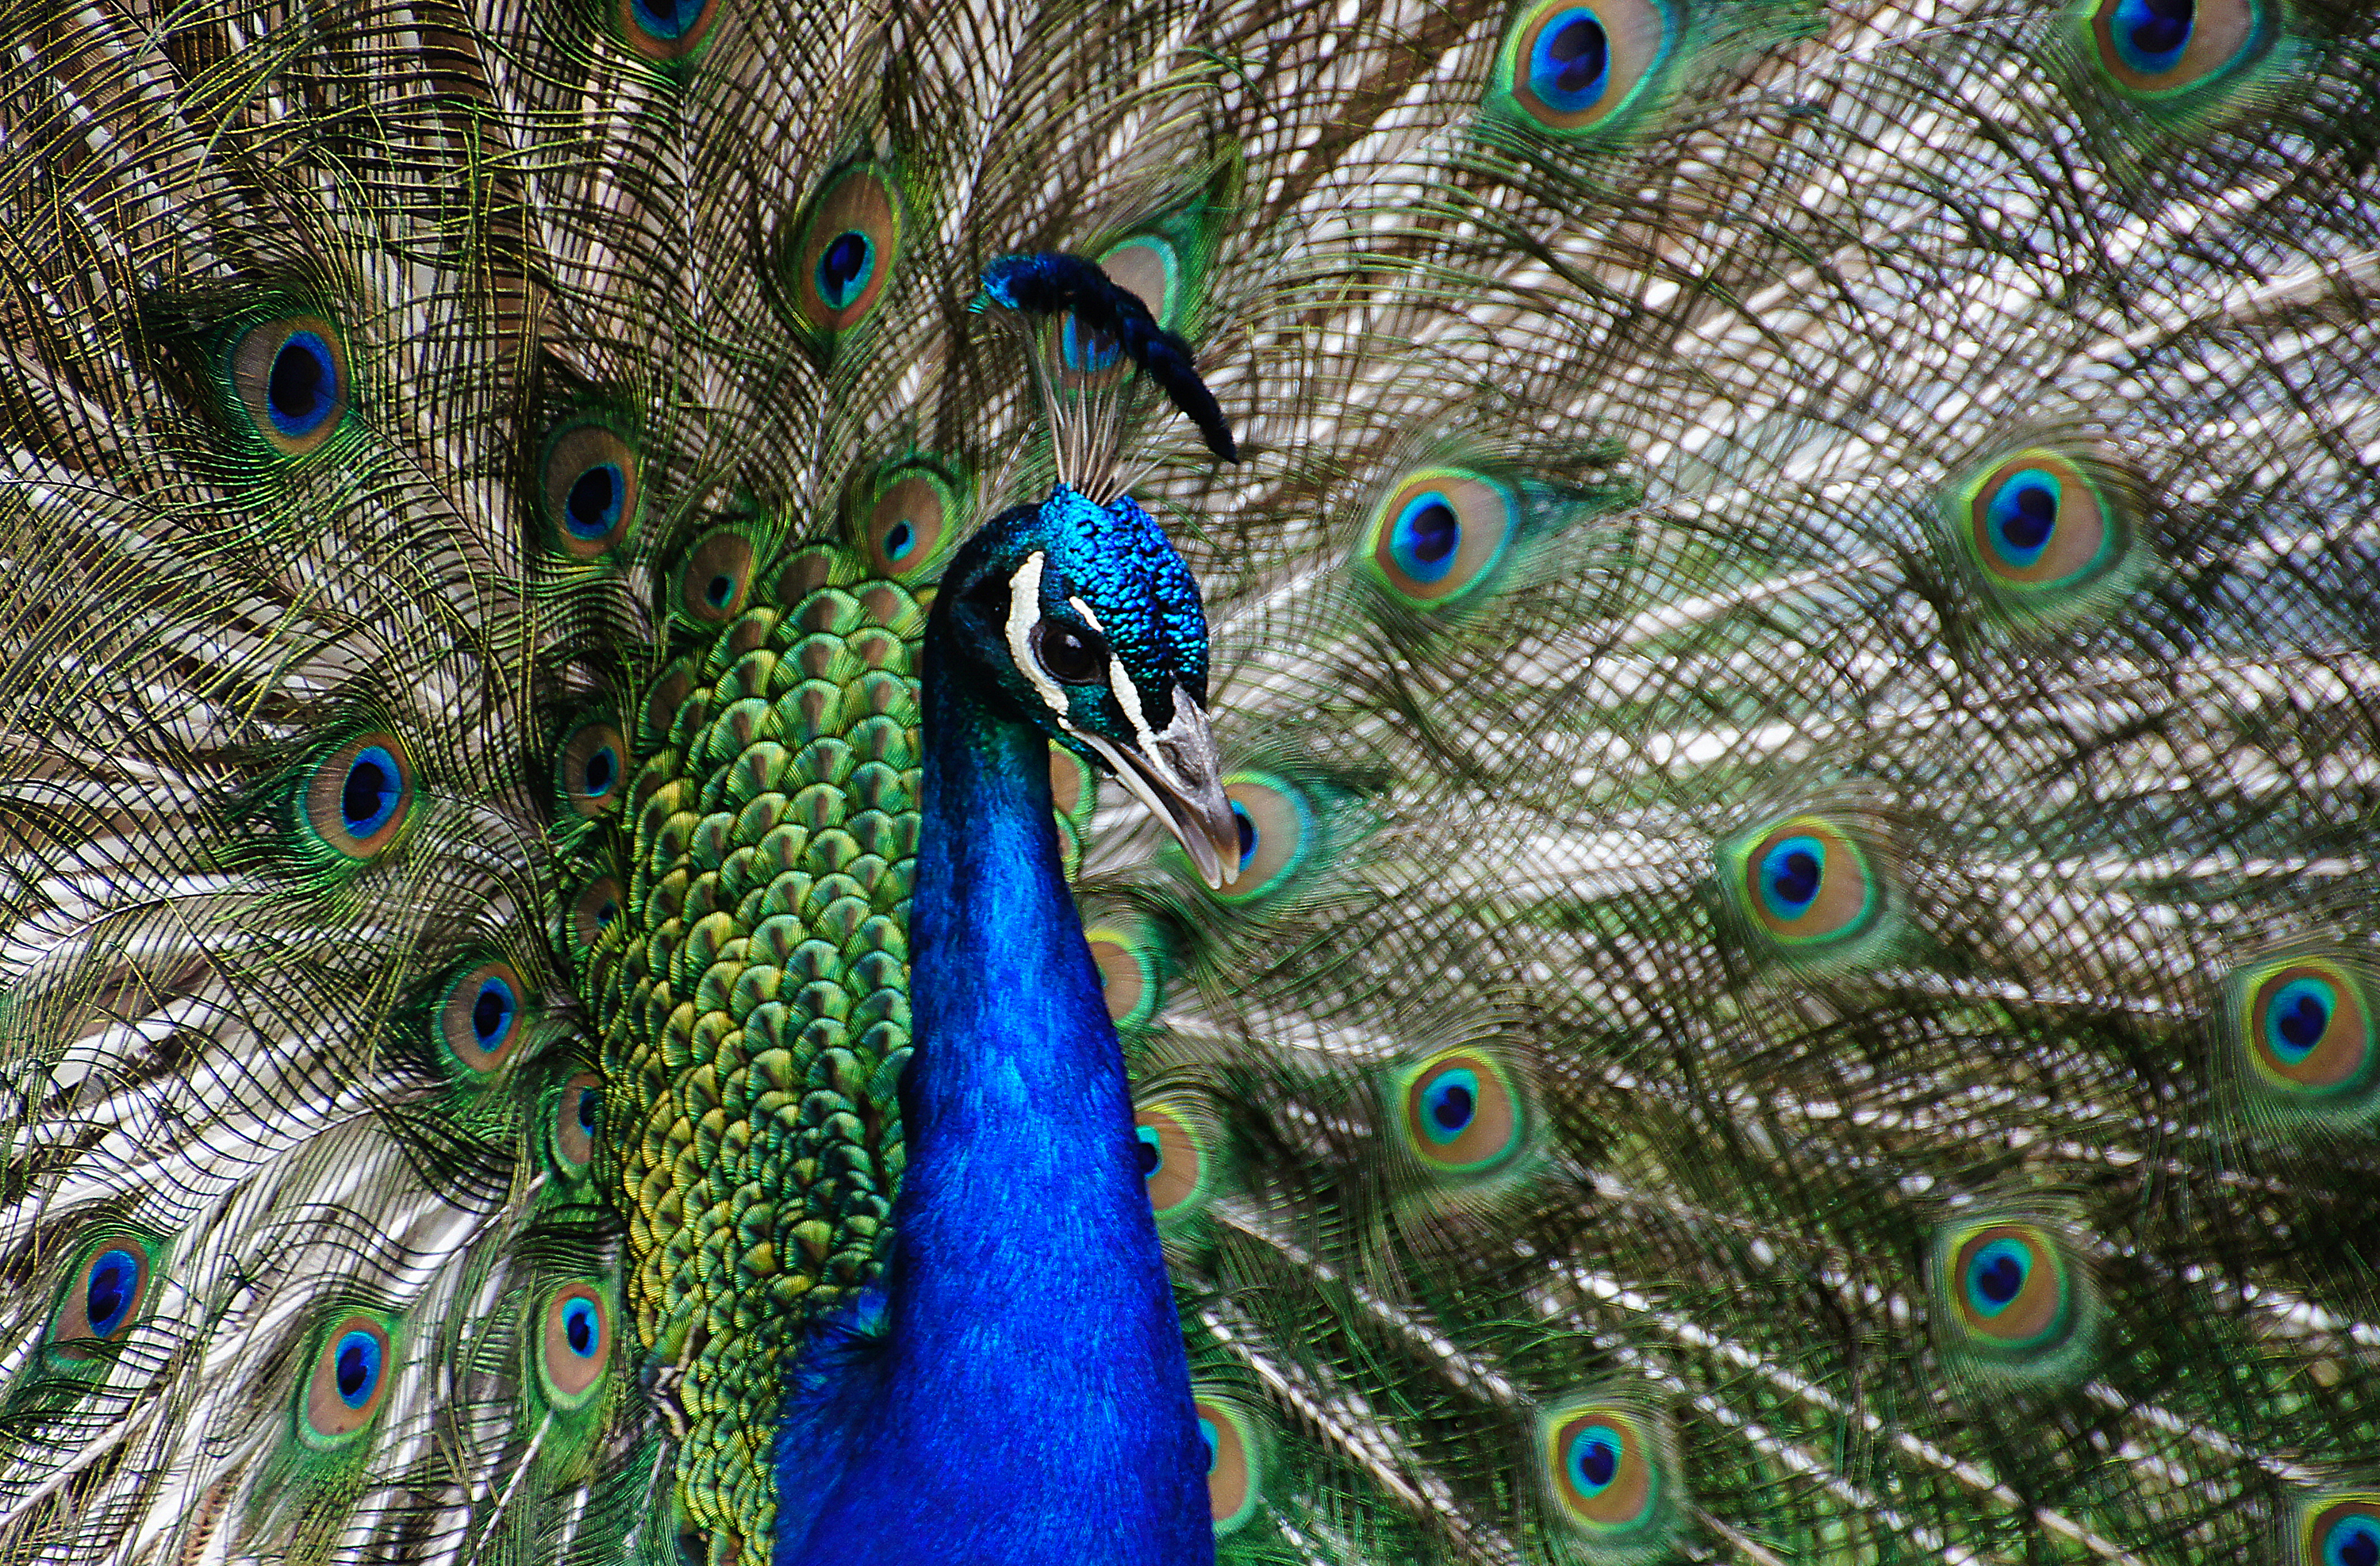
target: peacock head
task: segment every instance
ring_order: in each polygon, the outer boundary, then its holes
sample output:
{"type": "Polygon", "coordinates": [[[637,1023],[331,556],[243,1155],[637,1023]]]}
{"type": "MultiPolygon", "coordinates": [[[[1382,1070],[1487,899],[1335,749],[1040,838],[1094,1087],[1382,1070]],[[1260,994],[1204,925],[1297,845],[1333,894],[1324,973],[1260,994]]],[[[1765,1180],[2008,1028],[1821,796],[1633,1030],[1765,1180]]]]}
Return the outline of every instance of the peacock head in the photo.
{"type": "Polygon", "coordinates": [[[974,684],[999,714],[1030,724],[1118,777],[1177,838],[1207,882],[1220,889],[1235,874],[1241,856],[1238,824],[1220,786],[1219,762],[1206,717],[1208,635],[1196,580],[1154,520],[1128,496],[1104,507],[1061,484],[1046,501],[1004,511],[966,540],[947,568],[935,601],[929,643],[979,674],[974,684]]]}

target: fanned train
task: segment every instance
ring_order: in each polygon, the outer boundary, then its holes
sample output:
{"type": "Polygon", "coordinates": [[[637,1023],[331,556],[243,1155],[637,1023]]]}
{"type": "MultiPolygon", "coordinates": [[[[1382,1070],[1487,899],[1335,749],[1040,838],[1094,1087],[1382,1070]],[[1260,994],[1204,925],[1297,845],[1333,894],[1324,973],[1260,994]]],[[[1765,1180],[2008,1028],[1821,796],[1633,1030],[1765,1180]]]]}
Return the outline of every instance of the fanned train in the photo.
{"type": "Polygon", "coordinates": [[[1122,1561],[2380,1564],[2380,11],[2351,0],[1701,0],[756,4],[735,0],[77,0],[0,19],[0,1563],[1122,1561]]]}

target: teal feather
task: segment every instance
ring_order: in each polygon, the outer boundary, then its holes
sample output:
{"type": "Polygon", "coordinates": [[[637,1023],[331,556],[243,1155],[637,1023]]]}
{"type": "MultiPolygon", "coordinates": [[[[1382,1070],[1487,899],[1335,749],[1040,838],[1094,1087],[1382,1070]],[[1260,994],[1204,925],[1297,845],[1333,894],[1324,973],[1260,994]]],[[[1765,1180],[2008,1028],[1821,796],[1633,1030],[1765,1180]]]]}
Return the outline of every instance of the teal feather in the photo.
{"type": "Polygon", "coordinates": [[[2380,1561],[2380,1054],[2379,571],[2380,30],[2368,6],[2321,0],[1402,5],[809,7],[623,0],[382,9],[275,4],[29,9],[0,30],[0,1556],[18,1560],[748,1561],[783,1532],[771,1465],[790,1376],[865,1354],[896,1235],[920,747],[917,649],[942,572],[980,522],[1087,471],[1155,514],[1196,572],[1213,641],[1208,701],[1247,864],[1220,890],[1095,759],[1052,751],[1053,832],[1116,1032],[1208,1457],[1217,1557],[1227,1561],[2380,1561]],[[1192,347],[1245,458],[1228,467],[1095,334],[966,309],[993,258],[1055,249],[1102,261],[1192,347]]]}

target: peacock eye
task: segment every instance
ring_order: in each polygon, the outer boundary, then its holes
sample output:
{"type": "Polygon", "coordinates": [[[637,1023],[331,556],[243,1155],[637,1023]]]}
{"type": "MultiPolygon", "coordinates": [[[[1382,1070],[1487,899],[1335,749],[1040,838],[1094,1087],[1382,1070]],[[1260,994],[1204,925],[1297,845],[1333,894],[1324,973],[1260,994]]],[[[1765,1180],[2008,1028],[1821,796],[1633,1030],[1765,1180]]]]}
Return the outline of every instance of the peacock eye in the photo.
{"type": "Polygon", "coordinates": [[[1591,1395],[1556,1407],[1541,1426],[1544,1447],[1542,1479],[1558,1507],[1552,1520],[1567,1526],[1578,1538],[1631,1548],[1608,1559],[1644,1560],[1670,1558],[1669,1547],[1679,1527],[1681,1483],[1671,1439],[1664,1422],[1653,1411],[1591,1395]]]}
{"type": "Polygon", "coordinates": [[[2052,1226],[2016,1214],[1946,1224],[1936,1232],[1930,1273],[1935,1336],[1955,1372],[1976,1381],[2043,1385],[2073,1379],[2089,1366],[2095,1351],[2096,1300],[2086,1268],[2052,1226]]]}
{"type": "Polygon", "coordinates": [[[1035,658],[1044,672],[1062,684],[1088,684],[1097,680],[1106,659],[1105,644],[1098,636],[1058,622],[1046,620],[1036,625],[1031,645],[1035,658]]]}
{"type": "Polygon", "coordinates": [[[95,1359],[105,1352],[103,1345],[123,1339],[141,1311],[153,1261],[149,1248],[125,1235],[109,1235],[90,1251],[74,1272],[52,1317],[47,1334],[50,1353],[60,1361],[79,1362],[95,1359]]]}
{"type": "Polygon", "coordinates": [[[1206,1463],[1213,1531],[1218,1537],[1227,1536],[1248,1523],[1260,1508],[1264,1498],[1264,1433],[1253,1415],[1223,1398],[1201,1394],[1196,1398],[1196,1414],[1206,1463]]]}
{"type": "Polygon", "coordinates": [[[385,1323],[361,1313],[350,1313],[322,1338],[311,1372],[301,1388],[299,1434],[310,1446],[334,1446],[350,1441],[371,1423],[387,1389],[394,1354],[394,1341],[385,1323]]]}
{"type": "Polygon", "coordinates": [[[1194,1117],[1169,1104],[1157,1102],[1135,1109],[1134,1123],[1135,1153],[1153,1208],[1160,1221],[1194,1213],[1212,1184],[1208,1139],[1194,1117]]]}
{"type": "Polygon", "coordinates": [[[2380,1561],[2380,1496],[2363,1493],[2316,1497],[2303,1506],[2300,1529],[2302,1546],[2291,1558],[2325,1566],[2368,1566],[2380,1561]]]}
{"type": "Polygon", "coordinates": [[[470,1072],[484,1074],[497,1071],[507,1062],[522,1036],[520,1018],[528,990],[519,973],[502,961],[487,961],[463,971],[447,988],[434,1023],[437,1038],[457,1062],[470,1072]]]}
{"type": "Polygon", "coordinates": [[[603,1378],[611,1354],[611,1313],[603,1293],[589,1283],[576,1282],[565,1285],[551,1297],[546,1308],[541,1341],[537,1343],[537,1366],[548,1396],[567,1407],[586,1402],[603,1378]]]}

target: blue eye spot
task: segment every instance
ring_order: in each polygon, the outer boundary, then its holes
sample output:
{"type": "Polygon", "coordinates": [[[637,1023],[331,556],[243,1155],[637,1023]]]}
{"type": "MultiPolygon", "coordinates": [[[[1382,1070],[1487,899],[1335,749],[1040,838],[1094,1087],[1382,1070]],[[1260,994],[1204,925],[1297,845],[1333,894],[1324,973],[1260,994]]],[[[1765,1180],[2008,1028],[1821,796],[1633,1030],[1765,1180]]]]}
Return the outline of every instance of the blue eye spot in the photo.
{"type": "Polygon", "coordinates": [[[583,772],[583,791],[589,796],[599,798],[609,794],[617,778],[619,770],[617,754],[612,747],[604,746],[588,757],[583,772]]]}
{"type": "Polygon", "coordinates": [[[334,1352],[334,1380],[338,1396],[350,1409],[360,1409],[370,1401],[381,1377],[382,1351],[379,1340],[370,1333],[359,1330],[347,1332],[339,1341],[334,1352]]]}
{"type": "Polygon", "coordinates": [[[568,1285],[551,1298],[546,1310],[539,1367],[548,1393],[562,1406],[577,1406],[585,1402],[605,1378],[605,1361],[609,1354],[609,1322],[602,1301],[592,1285],[583,1283],[568,1285]]]}
{"type": "Polygon", "coordinates": [[[2022,1245],[2010,1240],[1998,1240],[1978,1250],[1969,1264],[1967,1281],[1971,1301],[1978,1314],[1996,1316],[2020,1295],[2031,1269],[2031,1258],[2022,1245]]]}
{"type": "Polygon", "coordinates": [[[619,524],[627,494],[626,478],[617,462],[602,462],[590,467],[569,486],[563,510],[565,527],[576,537],[589,540],[604,538],[619,524]]]}
{"type": "Polygon", "coordinates": [[[1815,900],[1824,880],[1825,846],[1815,837],[1796,836],[1774,844],[1761,861],[1761,887],[1771,912],[1779,918],[1791,919],[1805,912],[1815,900]]]}
{"type": "Polygon", "coordinates": [[[303,439],[320,430],[336,409],[338,402],[338,372],[330,347],[318,333],[302,330],[291,334],[282,344],[272,361],[266,386],[266,408],[277,431],[287,439],[303,439]]]}
{"type": "Polygon", "coordinates": [[[1472,1124],[1477,1111],[1479,1084],[1476,1073],[1458,1067],[1440,1074],[1424,1087],[1422,1095],[1424,1134],[1439,1145],[1451,1144],[1472,1124]]]}
{"type": "Polygon", "coordinates": [[[483,982],[474,1001],[471,1015],[473,1031],[480,1047],[490,1054],[497,1053],[516,1014],[517,1002],[510,987],[503,979],[491,977],[483,982]]]}
{"type": "Polygon", "coordinates": [[[1560,114],[1577,113],[1592,106],[1602,97],[1609,83],[1609,41],[1601,21],[1591,9],[1581,7],[1563,14],[1540,30],[1529,64],[1529,87],[1542,102],[1560,114]]]}
{"type": "Polygon", "coordinates": [[[565,1306],[563,1314],[564,1334],[570,1351],[582,1358],[592,1357],[596,1350],[599,1335],[595,1306],[591,1302],[582,1297],[570,1299],[565,1306]]]}
{"type": "Polygon", "coordinates": [[[666,41],[681,38],[699,21],[703,9],[703,0],[632,0],[632,10],[637,25],[654,38],[666,41]]]}
{"type": "Polygon", "coordinates": [[[591,1135],[597,1124],[600,1106],[597,1092],[592,1088],[586,1088],[579,1091],[575,1114],[577,1124],[582,1131],[591,1135]]]}
{"type": "Polygon", "coordinates": [[[816,266],[816,279],[820,296],[831,309],[840,310],[849,305],[865,288],[874,270],[875,247],[867,235],[854,228],[838,234],[821,251],[816,266]]]}
{"type": "Polygon", "coordinates": [[[2319,1044],[2328,1030],[2338,1002],[2331,986],[2319,979],[2300,977],[2283,986],[2269,1002],[2266,1013],[2267,1043],[2283,1064],[2297,1065],[2319,1044]]]}
{"type": "Polygon", "coordinates": [[[2057,477],[2040,469],[2025,469],[2001,485],[1988,503],[1985,522],[1992,549],[2008,566],[2022,570],[2036,563],[2053,534],[2063,495],[2057,477]]]}
{"type": "Polygon", "coordinates": [[[375,746],[359,751],[351,763],[341,791],[342,823],[348,833],[359,839],[371,837],[391,820],[400,802],[399,770],[394,758],[387,749],[375,746]]]}
{"type": "Polygon", "coordinates": [[[1577,1433],[1571,1440],[1566,1458],[1572,1486],[1584,1497],[1593,1497],[1609,1487],[1620,1471],[1621,1439],[1617,1433],[1607,1426],[1596,1425],[1577,1433]]]}
{"type": "Polygon", "coordinates": [[[1239,868],[1244,870],[1255,856],[1258,842],[1257,832],[1247,809],[1237,801],[1232,801],[1232,808],[1234,819],[1239,850],[1239,868]]]}
{"type": "Polygon", "coordinates": [[[1426,584],[1442,581],[1453,565],[1463,536],[1459,516],[1446,496],[1433,490],[1413,497],[1400,511],[1393,525],[1390,539],[1390,551],[1397,566],[1415,581],[1426,584]]]}
{"type": "Polygon", "coordinates": [[[908,555],[917,545],[917,534],[905,518],[894,524],[883,539],[882,552],[887,560],[896,563],[908,555]]]}
{"type": "Polygon", "coordinates": [[[129,1251],[113,1248],[97,1257],[88,1271],[85,1291],[85,1312],[92,1337],[110,1338],[124,1323],[134,1305],[140,1279],[140,1263],[129,1251]]]}
{"type": "Polygon", "coordinates": [[[1151,1126],[1143,1125],[1135,1127],[1136,1158],[1144,1178],[1153,1178],[1164,1167],[1161,1143],[1157,1130],[1151,1126]]]}
{"type": "Polygon", "coordinates": [[[1106,370],[1117,362],[1121,351],[1118,340],[1111,334],[1084,326],[1070,313],[1065,319],[1062,335],[1062,355],[1066,368],[1078,373],[1092,374],[1106,370]]]}
{"type": "Polygon", "coordinates": [[[1202,1415],[1197,1420],[1200,1438],[1207,1454],[1205,1471],[1211,1474],[1219,1459],[1220,1449],[1220,1439],[1212,1420],[1202,1415]]]}
{"type": "Polygon", "coordinates": [[[1454,609],[1497,582],[1506,561],[1522,540],[1529,510],[1519,487],[1471,468],[1428,467],[1410,471],[1375,504],[1358,545],[1355,564],[1379,589],[1409,607],[1435,614],[1454,609]]]}
{"type": "Polygon", "coordinates": [[[2325,1532],[2321,1544],[2324,1566],[2380,1566],[2380,1524],[2366,1515],[2350,1515],[2336,1521],[2325,1532]]]}
{"type": "Polygon", "coordinates": [[[2194,0],[2119,0],[2113,18],[2112,32],[2125,65],[2142,75],[2163,75],[2179,65],[2194,31],[2194,0]]]}

